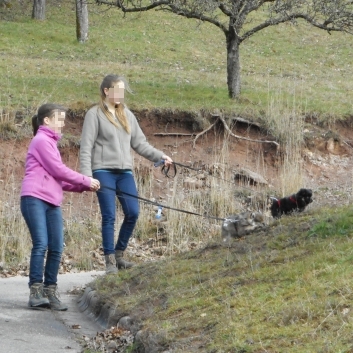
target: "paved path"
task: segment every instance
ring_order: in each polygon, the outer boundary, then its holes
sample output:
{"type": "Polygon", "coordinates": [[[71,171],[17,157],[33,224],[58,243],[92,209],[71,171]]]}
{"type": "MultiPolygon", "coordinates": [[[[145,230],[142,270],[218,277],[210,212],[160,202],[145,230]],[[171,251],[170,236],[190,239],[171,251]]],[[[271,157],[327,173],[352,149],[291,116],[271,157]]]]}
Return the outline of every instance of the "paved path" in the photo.
{"type": "Polygon", "coordinates": [[[32,310],[27,305],[29,296],[28,277],[0,278],[0,353],[60,353],[64,352],[75,353],[80,353],[82,349],[77,341],[78,337],[86,336],[93,337],[98,331],[102,331],[102,328],[78,311],[76,303],[77,296],[68,294],[67,291],[75,287],[79,287],[89,283],[98,275],[102,275],[104,272],[84,272],[80,273],[59,275],[58,281],[58,285],[61,301],[70,307],[67,312],[55,312],[48,309],[32,310]],[[73,329],[72,325],[80,325],[81,329],[73,329]]]}

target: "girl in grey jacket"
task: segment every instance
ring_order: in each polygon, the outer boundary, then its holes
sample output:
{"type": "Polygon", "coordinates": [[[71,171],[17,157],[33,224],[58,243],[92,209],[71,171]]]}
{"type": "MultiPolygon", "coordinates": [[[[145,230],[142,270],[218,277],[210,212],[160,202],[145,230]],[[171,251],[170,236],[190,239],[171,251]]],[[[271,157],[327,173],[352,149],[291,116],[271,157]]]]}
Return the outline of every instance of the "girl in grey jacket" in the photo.
{"type": "Polygon", "coordinates": [[[138,199],[133,197],[125,197],[118,190],[137,196],[136,184],[132,172],[133,163],[130,148],[153,163],[163,159],[167,166],[173,163],[172,159],[161,151],[156,149],[148,143],[134,115],[124,104],[124,95],[125,89],[130,90],[124,77],[115,75],[108,75],[103,80],[100,87],[100,94],[101,98],[99,104],[91,108],[85,115],[81,139],[80,156],[80,169],[82,174],[92,176],[100,181],[101,189],[97,194],[102,217],[102,239],[106,265],[106,273],[116,273],[119,268],[127,268],[132,267],[133,263],[124,260],[123,255],[138,219],[139,209],[138,199]],[[116,197],[118,198],[124,213],[124,220],[120,229],[117,243],[114,245],[114,231],[116,208],[116,197]]]}

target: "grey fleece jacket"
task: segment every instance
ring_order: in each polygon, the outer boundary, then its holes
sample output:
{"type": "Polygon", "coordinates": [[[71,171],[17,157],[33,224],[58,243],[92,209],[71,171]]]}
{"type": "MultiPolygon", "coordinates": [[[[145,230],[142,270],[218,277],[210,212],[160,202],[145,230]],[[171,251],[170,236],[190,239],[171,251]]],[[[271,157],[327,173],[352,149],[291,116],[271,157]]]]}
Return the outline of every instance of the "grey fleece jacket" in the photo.
{"type": "Polygon", "coordinates": [[[129,135],[122,127],[118,128],[113,125],[98,106],[93,106],[86,114],[84,120],[80,148],[80,169],[81,173],[87,176],[92,176],[92,170],[101,169],[133,169],[133,161],[131,153],[131,148],[140,155],[153,162],[159,161],[165,153],[156,149],[147,142],[146,138],[139,125],[136,118],[132,112],[125,107],[125,112],[130,126],[131,132],[129,135]]]}

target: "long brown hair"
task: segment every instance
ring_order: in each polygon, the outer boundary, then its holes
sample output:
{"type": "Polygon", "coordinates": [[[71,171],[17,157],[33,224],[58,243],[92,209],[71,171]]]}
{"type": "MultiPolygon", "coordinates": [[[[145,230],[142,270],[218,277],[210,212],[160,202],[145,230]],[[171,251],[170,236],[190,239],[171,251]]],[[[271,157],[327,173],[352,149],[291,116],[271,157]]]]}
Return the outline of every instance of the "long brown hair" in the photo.
{"type": "Polygon", "coordinates": [[[56,104],[47,103],[39,107],[37,114],[32,117],[32,121],[33,135],[35,136],[40,126],[44,124],[44,119],[45,117],[52,118],[55,112],[66,112],[67,110],[66,108],[60,105],[56,104]]]}
{"type": "MultiPolygon", "coordinates": [[[[100,86],[100,101],[99,105],[101,109],[107,117],[110,122],[116,127],[120,128],[120,126],[115,120],[113,116],[105,103],[106,95],[104,91],[105,88],[109,89],[113,87],[117,82],[124,82],[125,88],[128,92],[132,92],[125,78],[121,76],[110,74],[105,77],[102,82],[100,86]]],[[[118,120],[121,125],[127,133],[131,132],[129,123],[124,110],[125,106],[122,102],[119,104],[115,105],[115,112],[118,120]]]]}

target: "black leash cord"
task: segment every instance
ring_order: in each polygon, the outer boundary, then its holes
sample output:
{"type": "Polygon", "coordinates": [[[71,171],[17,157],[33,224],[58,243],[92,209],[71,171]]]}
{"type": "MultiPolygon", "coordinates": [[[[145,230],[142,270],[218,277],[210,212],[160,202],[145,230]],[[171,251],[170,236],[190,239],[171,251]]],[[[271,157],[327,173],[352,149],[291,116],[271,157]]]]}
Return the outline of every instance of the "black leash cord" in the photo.
{"type": "Polygon", "coordinates": [[[164,205],[158,203],[132,194],[106,186],[101,186],[101,188],[96,192],[103,192],[102,189],[106,189],[114,191],[117,195],[118,196],[126,195],[140,200],[147,203],[164,208],[181,212],[189,214],[196,215],[202,217],[207,218],[224,221],[226,219],[213,216],[209,216],[201,215],[201,214],[185,210],[179,209],[164,205]]]}
{"type": "MultiPolygon", "coordinates": [[[[164,164],[164,160],[162,160],[154,164],[155,167],[158,167],[162,165],[161,171],[166,177],[170,178],[174,178],[177,172],[176,165],[195,171],[199,172],[203,172],[203,170],[201,169],[192,168],[192,167],[176,162],[173,161],[172,165],[174,166],[174,173],[173,177],[168,175],[170,168],[170,166],[166,167],[164,164]]],[[[216,179],[218,179],[231,184],[235,184],[235,182],[219,177],[213,175],[209,172],[206,174],[216,179]]],[[[249,188],[239,185],[237,186],[241,188],[252,192],[259,193],[261,193],[259,191],[255,191],[249,188]]]]}
{"type": "MultiPolygon", "coordinates": [[[[171,176],[169,175],[170,167],[172,166],[165,166],[164,161],[165,160],[161,160],[161,161],[154,164],[155,167],[162,165],[161,171],[165,176],[169,178],[173,178],[176,176],[177,172],[177,170],[176,165],[177,165],[184,168],[198,172],[202,172],[203,171],[202,169],[198,169],[173,161],[172,165],[173,167],[173,175],[171,176]]],[[[213,175],[208,172],[207,176],[208,175],[212,177],[229,183],[234,184],[234,181],[227,180],[213,175]]]]}
{"type": "Polygon", "coordinates": [[[153,166],[158,167],[162,165],[161,171],[165,176],[169,178],[173,178],[176,176],[177,172],[176,164],[177,165],[191,170],[198,171],[196,172],[203,171],[200,169],[192,168],[192,167],[179,163],[173,161],[172,166],[173,171],[173,175],[171,177],[169,174],[169,170],[170,172],[171,165],[166,166],[164,163],[165,162],[164,160],[160,160],[160,161],[153,164],[155,165],[153,166]]]}
{"type": "Polygon", "coordinates": [[[162,175],[163,173],[166,177],[170,178],[174,178],[176,176],[177,172],[176,164],[174,161],[172,165],[173,167],[173,169],[174,175],[170,176],[168,173],[169,173],[170,169],[171,166],[169,165],[167,166],[163,165],[161,169],[162,175]]]}

